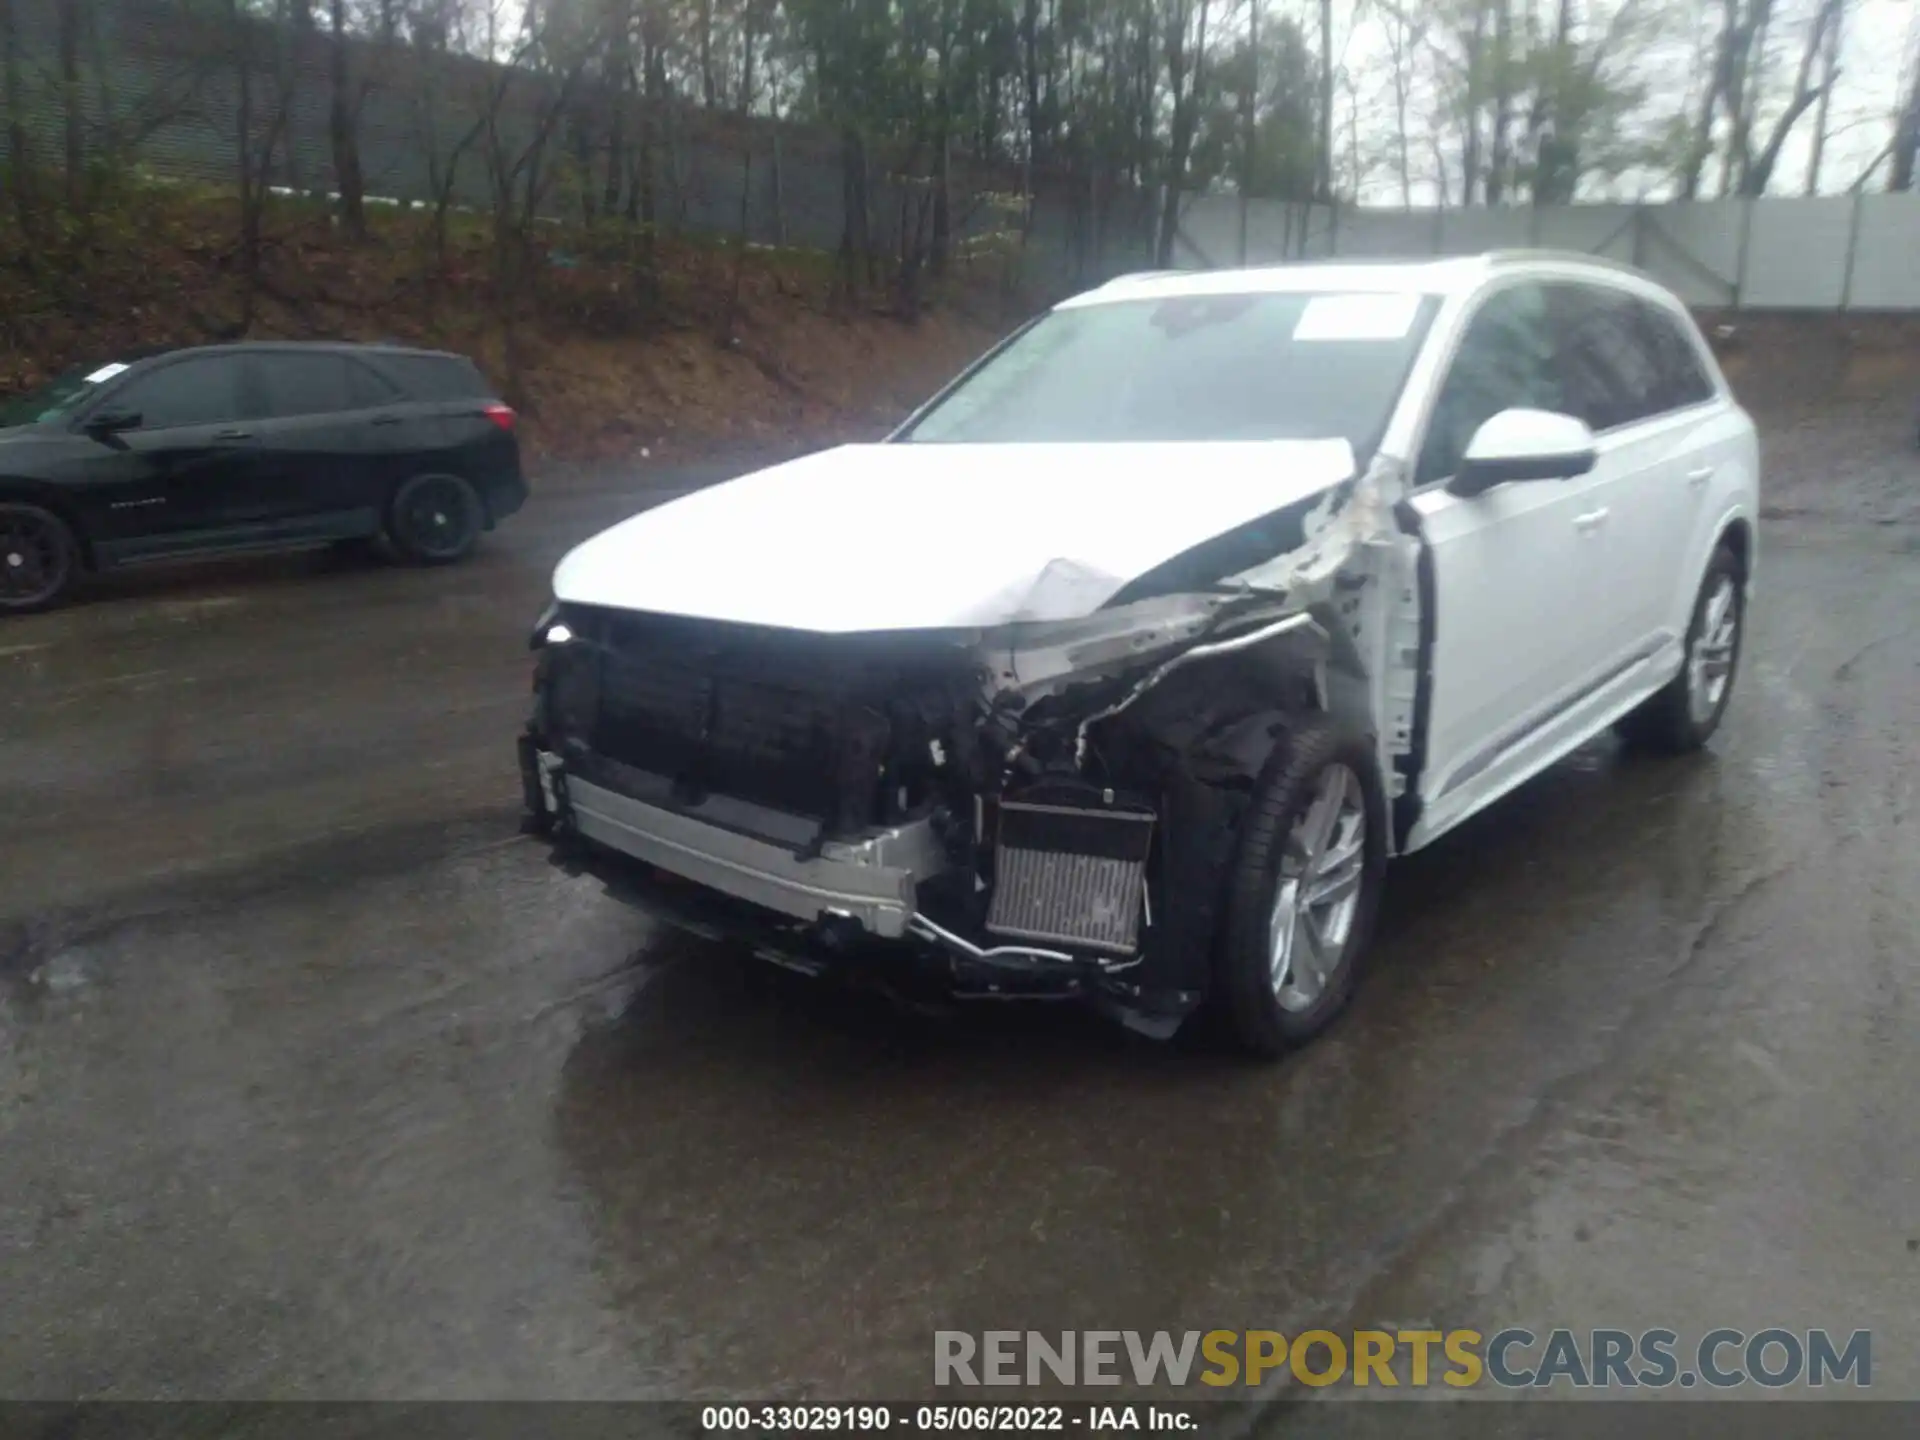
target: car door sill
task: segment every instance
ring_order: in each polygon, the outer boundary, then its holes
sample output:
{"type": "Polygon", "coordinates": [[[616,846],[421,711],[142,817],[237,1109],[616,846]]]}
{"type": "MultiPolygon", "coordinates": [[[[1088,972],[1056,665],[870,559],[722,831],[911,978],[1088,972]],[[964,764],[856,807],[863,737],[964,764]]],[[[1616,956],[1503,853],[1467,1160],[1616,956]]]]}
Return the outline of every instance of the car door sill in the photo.
{"type": "Polygon", "coordinates": [[[281,550],[326,544],[339,540],[370,536],[379,532],[379,512],[366,508],[300,519],[98,542],[92,547],[103,568],[116,568],[186,559],[281,550]]]}

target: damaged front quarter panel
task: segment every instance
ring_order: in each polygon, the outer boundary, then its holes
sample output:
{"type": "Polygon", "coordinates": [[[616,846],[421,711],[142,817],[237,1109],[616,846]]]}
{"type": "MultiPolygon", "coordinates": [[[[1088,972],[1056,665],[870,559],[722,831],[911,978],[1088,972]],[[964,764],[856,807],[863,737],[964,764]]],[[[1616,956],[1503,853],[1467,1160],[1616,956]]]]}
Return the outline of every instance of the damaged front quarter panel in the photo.
{"type": "Polygon", "coordinates": [[[1134,1024],[1154,1028],[1185,1013],[1208,989],[1212,942],[1244,810],[1259,775],[1295,717],[1310,711],[1348,712],[1354,724],[1372,733],[1365,659],[1333,612],[1336,593],[1366,582],[1348,573],[1364,543],[1382,539],[1393,522],[1385,494],[1398,480],[1397,468],[1381,462],[1359,480],[1269,518],[1261,536],[1231,535],[1208,543],[1211,556],[1185,555],[1127,587],[1108,607],[1077,621],[1010,625],[979,635],[976,650],[986,691],[981,751],[1001,763],[988,785],[994,803],[1040,793],[1089,815],[1131,804],[1151,809],[1157,821],[1144,898],[1146,920],[1137,957],[1104,963],[1103,993],[1134,1024]],[[1278,534],[1295,542],[1281,553],[1255,548],[1278,534]],[[1206,573],[1207,560],[1236,563],[1234,571],[1206,573]],[[1184,582],[1189,588],[1162,592],[1159,580],[1184,582]]]}

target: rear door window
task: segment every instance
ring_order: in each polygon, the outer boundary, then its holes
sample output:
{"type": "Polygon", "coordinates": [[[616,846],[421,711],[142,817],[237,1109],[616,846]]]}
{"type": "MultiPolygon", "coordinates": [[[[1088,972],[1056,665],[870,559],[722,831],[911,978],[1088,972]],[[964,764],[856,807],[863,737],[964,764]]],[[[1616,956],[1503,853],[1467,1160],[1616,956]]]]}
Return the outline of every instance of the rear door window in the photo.
{"type": "Polygon", "coordinates": [[[1685,321],[1668,310],[1647,301],[1636,299],[1634,303],[1641,332],[1658,368],[1660,378],[1661,410],[1673,410],[1703,403],[1715,397],[1716,389],[1702,362],[1698,348],[1685,321]]]}
{"type": "Polygon", "coordinates": [[[131,380],[106,401],[107,409],[133,411],[141,415],[141,431],[170,429],[256,418],[257,405],[252,405],[245,384],[246,360],[241,354],[198,355],[174,360],[131,380]]]}
{"type": "Polygon", "coordinates": [[[343,353],[326,351],[300,352],[262,352],[255,357],[269,412],[274,418],[291,418],[352,411],[371,407],[395,398],[394,389],[343,353]]]}
{"type": "Polygon", "coordinates": [[[476,366],[470,361],[459,357],[396,353],[378,355],[377,365],[400,384],[410,399],[429,402],[487,398],[492,394],[490,388],[476,366]]]}
{"type": "Polygon", "coordinates": [[[1667,376],[1649,340],[1639,300],[1623,291],[1594,285],[1568,284],[1554,286],[1552,296],[1566,390],[1566,410],[1582,419],[1597,433],[1655,416],[1671,408],[1667,395],[1667,376]]]}

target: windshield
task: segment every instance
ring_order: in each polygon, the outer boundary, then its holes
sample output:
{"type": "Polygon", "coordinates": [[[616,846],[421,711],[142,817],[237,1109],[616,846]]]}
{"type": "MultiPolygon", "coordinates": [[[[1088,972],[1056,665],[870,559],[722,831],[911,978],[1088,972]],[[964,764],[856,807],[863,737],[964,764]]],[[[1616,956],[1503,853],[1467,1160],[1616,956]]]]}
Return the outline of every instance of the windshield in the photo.
{"type": "Polygon", "coordinates": [[[36,389],[17,396],[0,399],[0,425],[21,425],[58,420],[79,410],[104,383],[128,368],[126,364],[118,362],[103,364],[95,362],[64,371],[36,389]]]}
{"type": "Polygon", "coordinates": [[[920,443],[1262,440],[1345,438],[1361,455],[1377,444],[1437,301],[1406,293],[1299,293],[1191,295],[1056,309],[1009,343],[923,416],[900,439],[920,443]]]}

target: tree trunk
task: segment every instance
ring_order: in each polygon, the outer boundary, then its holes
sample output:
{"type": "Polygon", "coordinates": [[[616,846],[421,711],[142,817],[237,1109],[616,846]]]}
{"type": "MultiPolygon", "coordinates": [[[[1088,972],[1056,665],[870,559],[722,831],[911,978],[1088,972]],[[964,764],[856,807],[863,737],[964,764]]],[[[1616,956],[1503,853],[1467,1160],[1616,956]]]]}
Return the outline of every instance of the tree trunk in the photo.
{"type": "Polygon", "coordinates": [[[1247,264],[1249,239],[1249,212],[1254,184],[1257,126],[1257,100],[1259,80],[1259,0],[1250,0],[1248,18],[1248,75],[1241,97],[1242,160],[1240,182],[1239,229],[1239,258],[1242,265],[1247,264]]]}
{"type": "Polygon", "coordinates": [[[1824,0],[1814,18],[1796,75],[1794,89],[1786,109],[1780,117],[1761,153],[1744,165],[1740,191],[1743,196],[1756,197],[1764,194],[1786,139],[1799,118],[1824,92],[1812,85],[1812,75],[1824,43],[1827,27],[1836,22],[1840,0],[1824,0]]]}
{"type": "Polygon", "coordinates": [[[929,259],[929,268],[935,277],[946,274],[951,243],[951,211],[950,188],[951,144],[947,106],[943,98],[933,156],[931,235],[929,259]]]}
{"type": "Polygon", "coordinates": [[[235,58],[237,99],[235,148],[240,207],[240,267],[243,285],[240,333],[244,334],[251,326],[258,278],[260,245],[260,196],[255,192],[252,159],[253,95],[251,20],[242,11],[238,0],[227,0],[227,14],[235,58]]]}
{"type": "Polygon", "coordinates": [[[1316,190],[1317,198],[1323,203],[1330,204],[1332,199],[1333,96],[1333,0],[1320,0],[1320,95],[1316,190]]]}
{"type": "Polygon", "coordinates": [[[698,13],[698,54],[703,102],[708,109],[717,108],[716,85],[712,54],[713,24],[713,0],[701,0],[698,13]]]}
{"type": "Polygon", "coordinates": [[[365,239],[364,187],[354,108],[350,96],[349,62],[344,0],[330,0],[330,22],[331,38],[329,50],[330,82],[329,132],[341,220],[349,236],[356,241],[365,239]]]}
{"type": "Polygon", "coordinates": [[[1487,205],[1501,204],[1506,193],[1510,161],[1510,130],[1512,118],[1511,0],[1495,0],[1495,25],[1493,45],[1493,110],[1486,192],[1487,205]]]}
{"type": "Polygon", "coordinates": [[[859,266],[869,249],[868,207],[865,145],[857,128],[849,124],[842,129],[843,227],[839,255],[840,281],[844,300],[850,305],[859,288],[859,266]]]}
{"type": "Polygon", "coordinates": [[[65,202],[69,212],[77,214],[83,206],[86,155],[84,110],[80,78],[80,41],[88,0],[62,0],[56,7],[58,14],[57,46],[63,121],[65,202]]]}
{"type": "Polygon", "coordinates": [[[1897,192],[1913,191],[1916,181],[1916,169],[1920,167],[1920,44],[1916,44],[1916,53],[1909,60],[1910,79],[1908,92],[1898,118],[1892,145],[1889,190],[1897,192]]]}
{"type": "Polygon", "coordinates": [[[1485,7],[1476,0],[1467,44],[1465,85],[1462,109],[1462,206],[1470,206],[1473,202],[1476,183],[1482,179],[1480,120],[1481,95],[1480,82],[1484,67],[1485,45],[1485,7]]]}
{"type": "Polygon", "coordinates": [[[1838,74],[1838,60],[1846,6],[1838,5],[1826,30],[1819,98],[1804,193],[1809,197],[1817,194],[1828,134],[1831,101],[1838,74]]]}
{"type": "Polygon", "coordinates": [[[33,189],[34,166],[24,120],[24,100],[21,83],[19,50],[13,0],[0,0],[0,83],[5,85],[5,122],[8,152],[8,166],[4,176],[21,237],[28,242],[22,249],[21,260],[28,269],[32,270],[37,229],[33,189]]]}
{"type": "Polygon", "coordinates": [[[1690,201],[1697,198],[1703,170],[1713,150],[1712,130],[1718,104],[1730,76],[1740,29],[1740,0],[1722,0],[1722,30],[1715,42],[1693,132],[1693,137],[1679,179],[1679,198],[1690,201]]]}

